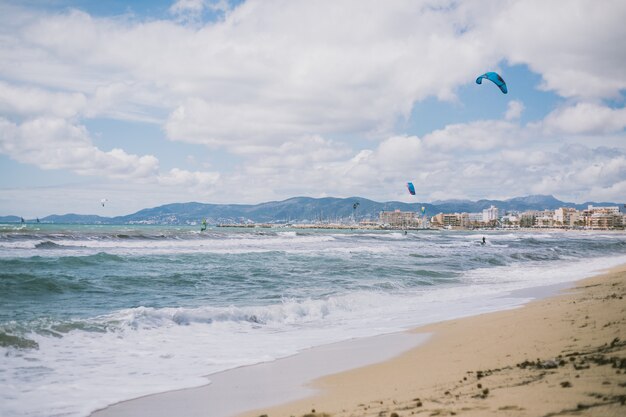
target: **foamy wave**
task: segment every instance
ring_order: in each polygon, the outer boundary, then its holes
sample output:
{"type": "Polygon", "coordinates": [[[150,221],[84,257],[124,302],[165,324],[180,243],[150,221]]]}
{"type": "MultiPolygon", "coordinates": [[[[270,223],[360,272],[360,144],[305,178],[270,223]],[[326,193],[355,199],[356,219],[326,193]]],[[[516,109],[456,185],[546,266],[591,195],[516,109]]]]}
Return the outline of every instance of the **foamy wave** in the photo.
{"type": "Polygon", "coordinates": [[[592,276],[606,269],[626,263],[626,256],[593,258],[583,261],[571,259],[558,261],[559,257],[555,256],[555,261],[546,266],[545,259],[539,259],[535,262],[528,262],[512,265],[489,268],[479,268],[465,272],[462,277],[462,282],[481,285],[490,285],[494,291],[513,290],[570,282],[592,276]]]}
{"type": "MultiPolygon", "coordinates": [[[[202,376],[240,366],[286,356],[313,346],[405,329],[422,324],[520,305],[528,295],[510,295],[517,289],[576,280],[608,266],[626,262],[626,235],[602,233],[603,240],[586,233],[485,233],[488,245],[478,245],[483,233],[422,231],[405,234],[396,232],[256,231],[164,232],[168,237],[160,237],[160,229],[145,229],[153,238],[124,237],[133,233],[117,227],[105,234],[41,234],[0,239],[3,282],[12,292],[0,290],[0,304],[6,299],[8,307],[21,296],[21,306],[32,304],[33,294],[51,302],[32,305],[36,318],[26,314],[0,329],[0,415],[43,417],[58,415],[83,417],[96,408],[132,397],[208,383],[202,376]],[[36,243],[47,241],[56,245],[89,246],[75,249],[33,248],[36,243]],[[22,252],[31,259],[12,259],[22,252]],[[259,257],[256,252],[273,252],[259,257]],[[175,256],[152,256],[161,253],[175,256]]],[[[29,308],[6,308],[7,321],[29,308]]]]}
{"type": "Polygon", "coordinates": [[[318,323],[330,316],[341,315],[382,306],[391,301],[392,296],[369,292],[363,292],[317,300],[308,299],[304,300],[286,299],[282,303],[265,306],[234,307],[162,308],[140,307],[122,310],[98,319],[106,322],[115,324],[118,328],[145,329],[173,326],[182,326],[194,324],[216,324],[229,322],[233,324],[248,326],[268,325],[274,327],[301,325],[308,323],[318,323]]]}
{"type": "Polygon", "coordinates": [[[45,239],[4,241],[0,241],[0,248],[21,251],[17,253],[3,253],[0,257],[13,256],[28,256],[33,255],[27,249],[38,249],[37,255],[41,256],[46,254],[45,250],[66,249],[81,249],[71,254],[78,256],[83,255],[87,256],[100,252],[105,252],[113,254],[146,255],[155,254],[210,253],[223,254],[254,253],[273,251],[287,251],[301,247],[309,248],[335,241],[334,237],[320,234],[300,235],[295,232],[281,232],[274,235],[222,235],[199,239],[184,239],[177,237],[148,239],[120,238],[114,240],[86,237],[78,239],[53,236],[49,236],[45,239]]]}

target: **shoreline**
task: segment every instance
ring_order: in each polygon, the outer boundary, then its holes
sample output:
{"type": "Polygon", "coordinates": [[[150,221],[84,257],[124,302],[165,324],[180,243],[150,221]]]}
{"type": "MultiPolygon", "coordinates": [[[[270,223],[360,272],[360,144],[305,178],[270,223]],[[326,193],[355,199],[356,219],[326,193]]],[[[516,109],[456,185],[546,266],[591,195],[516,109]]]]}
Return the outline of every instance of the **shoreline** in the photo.
{"type": "Polygon", "coordinates": [[[573,282],[571,286],[555,295],[534,300],[517,309],[500,311],[425,325],[410,332],[428,332],[433,335],[427,342],[389,361],[324,377],[309,384],[318,389],[318,395],[303,400],[241,414],[237,417],[337,416],[401,417],[410,415],[517,416],[601,415],[618,417],[626,413],[626,264],[594,276],[573,282]]]}
{"type": "Polygon", "coordinates": [[[238,367],[206,376],[211,382],[201,386],[157,393],[119,402],[93,412],[89,417],[137,417],[141,416],[162,417],[170,416],[193,417],[233,416],[259,407],[280,405],[286,400],[295,400],[308,398],[316,393],[316,389],[307,386],[309,382],[335,373],[359,368],[391,359],[423,343],[429,338],[428,334],[405,331],[343,341],[309,348],[290,356],[271,361],[238,367]],[[181,415],[181,406],[184,411],[181,415]]]}
{"type": "Polygon", "coordinates": [[[626,229],[617,227],[610,228],[590,227],[557,227],[553,226],[535,227],[461,227],[457,226],[448,228],[443,226],[439,227],[392,226],[379,224],[368,225],[356,224],[333,223],[309,224],[305,223],[299,224],[253,223],[212,224],[210,228],[221,229],[278,229],[333,230],[362,230],[389,231],[393,232],[398,231],[409,231],[413,232],[426,231],[441,231],[445,232],[450,231],[485,232],[595,232],[611,232],[626,233],[626,229]]]}
{"type": "MultiPolygon", "coordinates": [[[[461,325],[471,329],[480,328],[480,322],[509,321],[522,312],[542,303],[550,304],[565,297],[574,297],[578,292],[563,293],[563,287],[575,290],[588,280],[600,280],[608,274],[602,273],[593,277],[549,288],[537,287],[529,297],[539,297],[519,307],[425,325],[405,332],[358,339],[370,345],[370,352],[361,357],[365,364],[344,368],[335,365],[317,374],[303,364],[312,359],[306,359],[307,354],[319,355],[312,361],[319,364],[329,361],[328,345],[301,352],[293,356],[266,363],[239,368],[210,376],[211,385],[156,394],[118,403],[92,413],[92,417],[156,416],[160,415],[201,416],[205,417],[238,415],[243,417],[274,416],[295,416],[324,413],[340,416],[365,415],[380,416],[391,413],[402,415],[428,410],[427,399],[435,395],[432,389],[424,391],[424,384],[407,375],[407,363],[423,357],[419,373],[427,375],[428,362],[433,363],[433,355],[452,344],[459,345],[454,339],[442,340],[442,335],[461,325]],[[390,358],[372,359],[371,349],[381,349],[385,344],[392,346],[398,334],[433,335],[426,343],[412,345],[407,353],[398,352],[390,358]],[[295,365],[298,370],[288,378],[282,378],[282,374],[295,365]],[[241,391],[242,381],[249,381],[248,387],[241,391]],[[416,398],[420,399],[422,406],[414,408],[416,398]],[[413,385],[410,394],[401,388],[413,385]],[[414,395],[415,390],[432,394],[414,395]],[[346,391],[347,387],[353,387],[357,392],[346,391]],[[378,345],[372,341],[378,337],[378,345]],[[226,382],[220,378],[226,375],[226,382]]],[[[452,376],[458,377],[459,370],[438,365],[439,369],[431,370],[426,379],[439,386],[452,376]],[[441,375],[433,379],[432,373],[441,375]]],[[[621,289],[625,285],[626,265],[612,269],[611,274],[621,270],[621,289]]],[[[467,378],[470,372],[495,368],[482,363],[475,370],[467,369],[461,378],[467,378]]],[[[339,342],[346,349],[341,355],[351,356],[354,351],[349,342],[339,342]]],[[[449,388],[441,400],[434,400],[432,404],[439,404],[451,394],[449,388]]],[[[498,336],[493,330],[481,336],[491,338],[498,336]]],[[[625,327],[623,321],[620,328],[622,335],[625,327]]],[[[511,411],[512,415],[526,415],[511,411]]],[[[493,387],[490,399],[495,397],[493,387]]],[[[453,380],[449,380],[446,385],[452,385],[453,380]]]]}

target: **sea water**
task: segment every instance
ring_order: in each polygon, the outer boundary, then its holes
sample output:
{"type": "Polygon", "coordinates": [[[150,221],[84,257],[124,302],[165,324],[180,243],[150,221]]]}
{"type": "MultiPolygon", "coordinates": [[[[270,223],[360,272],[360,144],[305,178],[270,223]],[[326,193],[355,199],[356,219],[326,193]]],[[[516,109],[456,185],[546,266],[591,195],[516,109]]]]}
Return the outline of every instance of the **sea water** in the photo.
{"type": "Polygon", "coordinates": [[[399,231],[260,229],[213,228],[201,233],[196,227],[64,225],[0,225],[0,416],[60,416],[81,417],[107,405],[143,395],[211,383],[211,373],[285,357],[314,346],[399,331],[427,323],[519,306],[531,298],[527,289],[569,283],[626,262],[626,234],[620,232],[464,231],[399,231]]]}

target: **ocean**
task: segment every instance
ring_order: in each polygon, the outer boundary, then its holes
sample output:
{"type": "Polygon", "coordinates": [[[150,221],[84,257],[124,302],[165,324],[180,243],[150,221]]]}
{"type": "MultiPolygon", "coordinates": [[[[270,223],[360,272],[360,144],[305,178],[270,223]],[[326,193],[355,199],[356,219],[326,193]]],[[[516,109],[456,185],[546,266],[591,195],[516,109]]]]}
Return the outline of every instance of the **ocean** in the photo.
{"type": "Polygon", "coordinates": [[[521,306],[538,293],[537,287],[558,287],[626,262],[626,234],[622,232],[466,231],[436,231],[306,230],[283,228],[261,229],[212,228],[200,233],[199,227],[0,224],[0,415],[16,417],[83,417],[107,405],[148,394],[208,384],[216,372],[293,355],[308,348],[346,340],[396,332],[432,322],[521,306]]]}

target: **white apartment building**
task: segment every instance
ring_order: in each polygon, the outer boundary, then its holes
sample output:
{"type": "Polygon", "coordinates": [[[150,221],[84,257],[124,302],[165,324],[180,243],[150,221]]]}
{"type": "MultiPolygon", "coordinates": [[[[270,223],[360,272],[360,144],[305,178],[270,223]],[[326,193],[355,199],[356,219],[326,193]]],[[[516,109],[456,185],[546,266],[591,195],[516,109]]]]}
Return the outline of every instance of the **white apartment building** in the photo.
{"type": "Polygon", "coordinates": [[[482,213],[461,213],[461,227],[465,227],[468,228],[481,226],[483,217],[482,213]]]}
{"type": "Polygon", "coordinates": [[[486,209],[483,210],[482,215],[482,221],[485,223],[489,223],[489,222],[498,220],[499,216],[499,212],[498,208],[492,205],[490,208],[486,209]]]}
{"type": "Polygon", "coordinates": [[[483,221],[483,214],[481,213],[468,213],[468,221],[471,223],[479,223],[483,221]]]}

